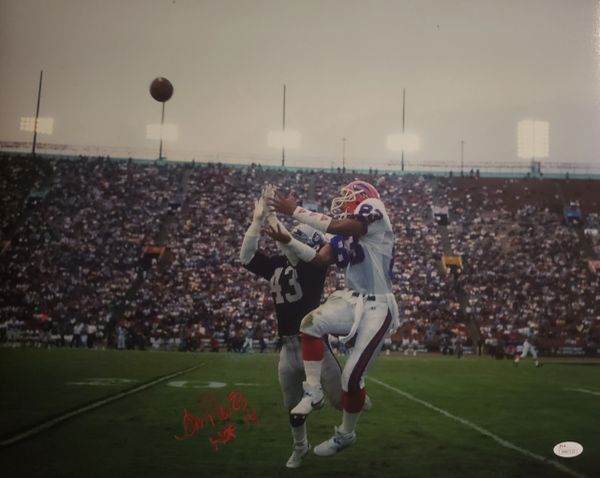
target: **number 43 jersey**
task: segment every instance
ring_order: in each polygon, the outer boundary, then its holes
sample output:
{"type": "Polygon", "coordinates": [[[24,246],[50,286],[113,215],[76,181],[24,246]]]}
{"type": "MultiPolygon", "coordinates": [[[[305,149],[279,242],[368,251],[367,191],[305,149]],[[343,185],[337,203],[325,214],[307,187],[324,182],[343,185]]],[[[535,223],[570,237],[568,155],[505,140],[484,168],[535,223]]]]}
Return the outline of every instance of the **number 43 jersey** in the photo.
{"type": "Polygon", "coordinates": [[[394,235],[389,217],[381,200],[374,198],[368,198],[357,206],[354,213],[348,218],[356,219],[364,223],[367,228],[366,234],[357,239],[336,236],[330,241],[339,266],[346,267],[346,284],[348,288],[366,295],[379,294],[387,294],[392,292],[391,280],[394,254],[394,235]]]}
{"type": "Polygon", "coordinates": [[[324,286],[324,283],[328,268],[311,265],[301,261],[296,266],[292,266],[285,256],[281,255],[269,257],[258,251],[253,258],[244,268],[270,281],[271,293],[274,302],[278,324],[278,331],[280,336],[298,334],[301,320],[307,314],[319,306],[324,286]]]}

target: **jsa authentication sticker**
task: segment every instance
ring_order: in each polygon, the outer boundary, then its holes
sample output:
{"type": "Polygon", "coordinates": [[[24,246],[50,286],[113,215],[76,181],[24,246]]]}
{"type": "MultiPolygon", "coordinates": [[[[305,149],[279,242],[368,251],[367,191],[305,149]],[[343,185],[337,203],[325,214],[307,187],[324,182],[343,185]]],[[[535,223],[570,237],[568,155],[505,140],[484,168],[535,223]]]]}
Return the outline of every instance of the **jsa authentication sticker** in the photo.
{"type": "Polygon", "coordinates": [[[558,444],[553,448],[554,454],[562,458],[571,458],[575,457],[579,455],[583,452],[583,446],[576,442],[562,442],[558,444]]]}

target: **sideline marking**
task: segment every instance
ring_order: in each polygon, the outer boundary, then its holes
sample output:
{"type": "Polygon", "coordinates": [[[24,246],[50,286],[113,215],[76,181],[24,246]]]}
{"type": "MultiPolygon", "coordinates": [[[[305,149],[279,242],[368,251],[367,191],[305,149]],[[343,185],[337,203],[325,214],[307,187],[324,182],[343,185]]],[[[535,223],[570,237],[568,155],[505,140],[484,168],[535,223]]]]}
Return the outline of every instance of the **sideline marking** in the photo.
{"type": "Polygon", "coordinates": [[[593,395],[600,396],[600,392],[597,392],[585,389],[577,388],[565,388],[564,390],[570,391],[574,391],[578,392],[585,393],[593,395]]]}
{"type": "Polygon", "coordinates": [[[420,399],[410,394],[369,376],[368,379],[382,386],[391,390],[408,399],[418,403],[449,418],[459,422],[468,427],[492,439],[504,447],[518,452],[530,458],[537,460],[554,467],[561,471],[577,478],[587,478],[586,476],[567,467],[559,463],[529,451],[516,445],[471,422],[465,419],[450,413],[430,403],[420,399]]]}
{"type": "Polygon", "coordinates": [[[0,447],[6,447],[12,445],[39,433],[44,430],[55,426],[69,419],[84,413],[88,411],[93,410],[122,398],[147,389],[157,384],[178,376],[191,372],[205,365],[207,363],[202,363],[183,370],[164,376],[142,385],[136,387],[96,401],[67,413],[46,421],[26,431],[1,441],[0,442],[0,447]]]}

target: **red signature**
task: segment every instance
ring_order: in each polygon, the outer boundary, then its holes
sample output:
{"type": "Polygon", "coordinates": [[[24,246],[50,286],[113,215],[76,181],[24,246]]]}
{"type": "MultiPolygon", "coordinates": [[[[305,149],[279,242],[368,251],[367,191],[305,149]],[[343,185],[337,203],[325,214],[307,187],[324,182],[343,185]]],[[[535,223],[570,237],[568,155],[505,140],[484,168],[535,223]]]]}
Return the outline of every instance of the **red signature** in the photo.
{"type": "MultiPolygon", "coordinates": [[[[183,411],[183,435],[175,435],[175,439],[181,441],[191,437],[206,427],[210,426],[214,429],[223,422],[228,422],[239,413],[243,418],[246,428],[249,428],[252,423],[259,424],[259,418],[255,407],[250,410],[247,398],[239,391],[233,390],[227,394],[227,402],[223,405],[219,405],[214,395],[201,397],[200,402],[204,409],[204,415],[195,415],[189,412],[185,407],[183,411]]],[[[222,429],[217,431],[215,435],[207,439],[214,451],[219,451],[219,445],[224,445],[236,438],[237,429],[235,423],[229,423],[222,429]]]]}

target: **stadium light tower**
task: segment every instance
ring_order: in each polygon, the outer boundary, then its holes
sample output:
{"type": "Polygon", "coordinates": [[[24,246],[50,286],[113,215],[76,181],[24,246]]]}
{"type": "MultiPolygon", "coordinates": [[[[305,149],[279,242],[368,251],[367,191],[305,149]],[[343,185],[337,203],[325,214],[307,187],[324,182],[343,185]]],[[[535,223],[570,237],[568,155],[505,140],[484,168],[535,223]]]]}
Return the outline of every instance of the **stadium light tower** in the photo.
{"type": "Polygon", "coordinates": [[[32,149],[32,156],[36,156],[37,137],[38,133],[41,134],[51,135],[53,133],[54,119],[52,118],[40,118],[39,116],[41,100],[43,77],[43,70],[41,70],[39,82],[35,117],[20,117],[20,130],[22,131],[33,132],[32,149]]]}
{"type": "Polygon", "coordinates": [[[403,90],[402,117],[402,128],[401,133],[388,134],[386,141],[386,146],[389,151],[401,151],[401,171],[404,172],[405,168],[405,153],[410,153],[418,151],[420,148],[420,139],[417,134],[410,132],[406,132],[405,126],[406,120],[406,92],[404,87],[403,90]]]}
{"type": "MultiPolygon", "coordinates": [[[[286,109],[286,84],[284,84],[283,87],[283,106],[282,127],[282,131],[285,138],[285,131],[286,109]]],[[[283,142],[282,145],[282,167],[285,167],[285,142],[283,142]]]]}
{"type": "Polygon", "coordinates": [[[388,134],[386,141],[386,146],[389,151],[402,151],[402,159],[401,166],[403,172],[404,170],[404,152],[411,153],[417,152],[420,148],[420,138],[416,133],[406,132],[408,133],[394,134],[388,134]]]}
{"type": "Polygon", "coordinates": [[[462,140],[460,141],[461,147],[461,176],[465,175],[464,174],[464,140],[462,140]]]}
{"type": "MultiPolygon", "coordinates": [[[[295,149],[300,147],[301,141],[301,134],[297,131],[289,131],[273,130],[268,132],[267,139],[268,146],[272,148],[281,149],[283,152],[286,148],[289,149],[295,149]]],[[[282,158],[282,166],[286,166],[285,165],[282,158]]]]}
{"type": "MultiPolygon", "coordinates": [[[[405,131],[405,88],[403,88],[403,95],[402,116],[402,134],[404,137],[405,131]]],[[[404,148],[402,148],[401,161],[401,171],[404,172],[404,148]]]]}
{"type": "Polygon", "coordinates": [[[281,149],[282,156],[281,163],[282,167],[285,167],[285,155],[286,149],[295,149],[300,147],[301,139],[301,134],[297,131],[292,130],[290,131],[286,130],[286,86],[284,83],[283,88],[283,105],[282,130],[272,130],[268,132],[267,139],[267,143],[269,147],[274,148],[281,149]]]}
{"type": "Polygon", "coordinates": [[[43,70],[40,71],[40,76],[38,89],[38,93],[36,111],[35,121],[33,130],[34,130],[32,149],[32,156],[35,156],[36,145],[37,139],[37,132],[38,128],[37,126],[39,115],[42,88],[43,76],[43,70]]]}
{"type": "Polygon", "coordinates": [[[345,171],[346,153],[346,143],[347,139],[348,138],[344,137],[342,139],[342,165],[343,171],[345,171]]]}
{"type": "Polygon", "coordinates": [[[176,124],[168,123],[155,123],[146,125],[146,138],[153,140],[159,140],[161,143],[159,155],[159,159],[164,159],[162,156],[162,141],[177,141],[179,137],[178,131],[178,127],[176,124]]]}
{"type": "Polygon", "coordinates": [[[40,77],[38,91],[35,122],[34,131],[32,150],[32,156],[35,156],[35,152],[37,139],[37,124],[39,116],[40,105],[41,99],[42,84],[43,78],[43,69],[40,72],[40,77]]]}
{"type": "Polygon", "coordinates": [[[517,154],[520,159],[531,159],[533,169],[536,164],[536,160],[548,158],[549,154],[549,124],[547,121],[527,120],[518,121],[517,136],[517,154]]]}

